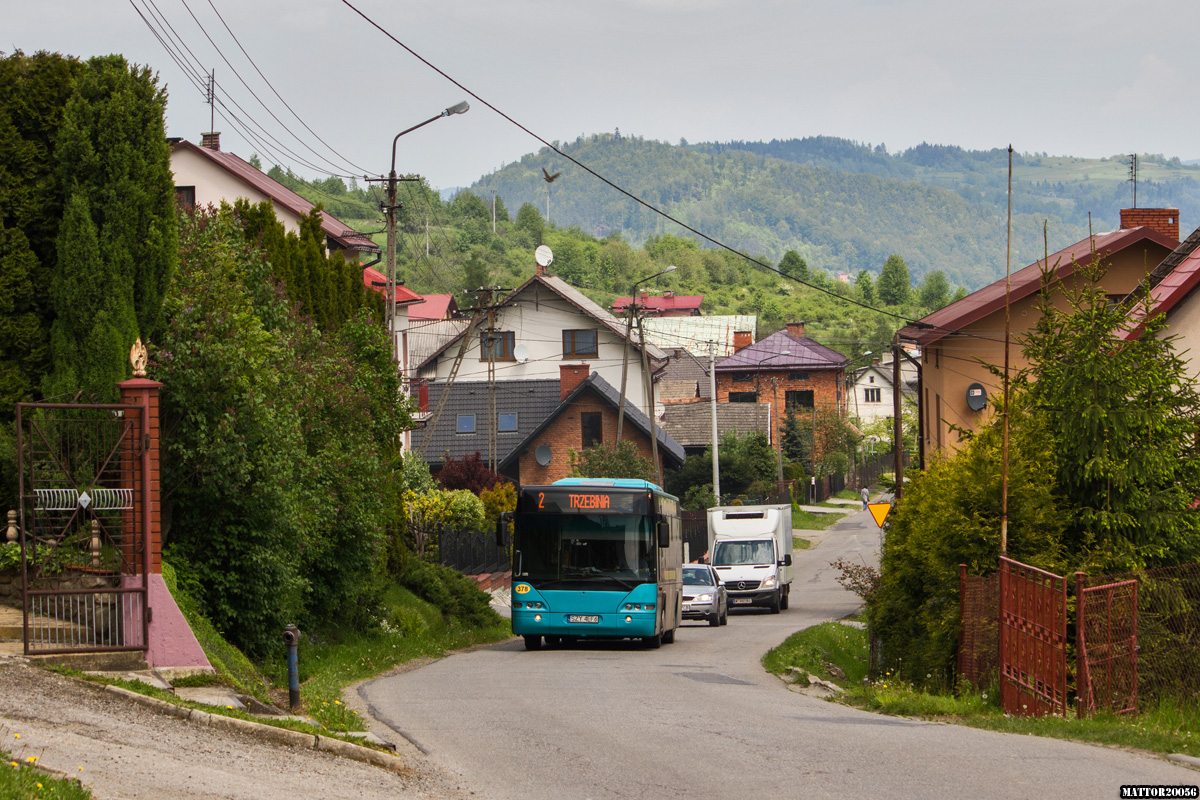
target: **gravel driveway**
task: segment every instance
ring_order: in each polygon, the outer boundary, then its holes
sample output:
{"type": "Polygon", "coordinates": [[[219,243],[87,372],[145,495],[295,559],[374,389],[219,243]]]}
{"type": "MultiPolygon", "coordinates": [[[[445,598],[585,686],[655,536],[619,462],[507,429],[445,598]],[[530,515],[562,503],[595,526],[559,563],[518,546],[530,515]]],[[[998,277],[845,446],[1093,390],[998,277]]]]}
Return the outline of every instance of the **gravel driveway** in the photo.
{"type": "Polygon", "coordinates": [[[459,800],[468,794],[440,776],[424,772],[398,773],[318,751],[281,745],[244,733],[215,729],[161,714],[88,683],[64,677],[30,665],[22,659],[0,660],[0,739],[17,760],[36,755],[42,765],[81,779],[98,800],[230,798],[252,800],[269,797],[322,798],[353,800],[376,798],[426,798],[430,800],[459,800]]]}

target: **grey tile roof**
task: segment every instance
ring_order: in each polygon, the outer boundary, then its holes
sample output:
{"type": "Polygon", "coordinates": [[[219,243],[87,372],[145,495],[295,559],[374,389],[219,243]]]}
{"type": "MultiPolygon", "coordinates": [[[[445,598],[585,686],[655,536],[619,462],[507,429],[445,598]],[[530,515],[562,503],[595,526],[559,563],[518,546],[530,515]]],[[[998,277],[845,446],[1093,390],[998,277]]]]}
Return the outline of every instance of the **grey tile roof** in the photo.
{"type": "Polygon", "coordinates": [[[711,398],[711,383],[708,373],[709,360],[698,357],[683,349],[667,350],[668,360],[659,373],[660,377],[656,385],[656,397],[663,400],[700,398],[707,399],[711,398]]]}
{"type": "MultiPolygon", "coordinates": [[[[479,451],[486,460],[488,453],[489,396],[486,382],[454,382],[435,430],[417,429],[412,432],[412,449],[422,453],[429,464],[443,464],[447,453],[455,460],[479,451]],[[456,432],[458,415],[474,414],[476,433],[462,434],[456,432]]],[[[497,433],[497,463],[501,461],[530,434],[543,423],[560,403],[560,382],[556,380],[523,380],[519,381],[496,381],[496,414],[517,413],[517,432],[497,433]]],[[[447,385],[441,383],[429,385],[429,405],[434,408],[447,385]]]]}
{"type": "MultiPolygon", "coordinates": [[[[542,423],[529,433],[518,446],[510,450],[507,456],[498,465],[498,470],[506,469],[518,458],[527,441],[532,441],[557,417],[571,407],[577,397],[585,392],[591,392],[607,402],[614,408],[620,408],[620,391],[594,372],[584,380],[546,416],[542,423]]],[[[681,465],[686,455],[681,445],[660,426],[656,430],[659,447],[665,466],[671,459],[676,466],[681,465]]],[[[650,433],[650,418],[626,399],[625,406],[625,422],[641,431],[648,437],[650,433]]]]}
{"type": "MultiPolygon", "coordinates": [[[[707,446],[712,441],[711,403],[667,404],[662,422],[662,428],[668,431],[674,439],[686,448],[707,446]]],[[[752,432],[770,433],[770,409],[767,403],[717,403],[718,436],[733,431],[740,437],[752,432]]]]}

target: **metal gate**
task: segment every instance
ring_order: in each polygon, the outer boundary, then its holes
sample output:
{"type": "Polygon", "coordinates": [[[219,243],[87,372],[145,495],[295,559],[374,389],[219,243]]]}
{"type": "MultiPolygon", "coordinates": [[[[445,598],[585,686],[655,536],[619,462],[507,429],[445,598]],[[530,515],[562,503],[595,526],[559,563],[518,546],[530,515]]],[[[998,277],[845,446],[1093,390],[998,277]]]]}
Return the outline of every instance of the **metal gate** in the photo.
{"type": "Polygon", "coordinates": [[[148,639],[149,508],[150,502],[147,408],[130,404],[20,403],[16,407],[24,626],[24,650],[27,655],[145,650],[148,639]]]}
{"type": "Polygon", "coordinates": [[[1080,718],[1099,710],[1107,710],[1117,714],[1137,712],[1137,625],[1138,581],[1132,580],[1087,587],[1084,573],[1077,573],[1077,707],[1080,718]]]}
{"type": "Polygon", "coordinates": [[[1067,582],[1065,578],[1006,558],[1000,557],[1000,621],[999,634],[1001,701],[1005,712],[1017,715],[1036,716],[1067,713],[1067,662],[1066,658],[1067,582]]]}

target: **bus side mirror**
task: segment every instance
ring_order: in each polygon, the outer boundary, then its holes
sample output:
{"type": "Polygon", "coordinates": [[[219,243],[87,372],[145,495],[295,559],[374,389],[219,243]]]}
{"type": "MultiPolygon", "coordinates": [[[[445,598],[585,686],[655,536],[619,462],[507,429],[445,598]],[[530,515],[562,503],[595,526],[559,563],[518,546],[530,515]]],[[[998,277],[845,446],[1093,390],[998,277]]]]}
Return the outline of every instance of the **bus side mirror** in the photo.
{"type": "Polygon", "coordinates": [[[787,567],[792,566],[792,554],[785,554],[782,561],[780,562],[780,566],[787,567]]]}
{"type": "Polygon", "coordinates": [[[513,516],[513,512],[500,512],[496,526],[496,543],[497,547],[505,547],[505,533],[510,522],[513,516]]]}
{"type": "Polygon", "coordinates": [[[670,546],[670,525],[668,521],[660,518],[656,525],[658,544],[658,548],[666,548],[670,546]]]}

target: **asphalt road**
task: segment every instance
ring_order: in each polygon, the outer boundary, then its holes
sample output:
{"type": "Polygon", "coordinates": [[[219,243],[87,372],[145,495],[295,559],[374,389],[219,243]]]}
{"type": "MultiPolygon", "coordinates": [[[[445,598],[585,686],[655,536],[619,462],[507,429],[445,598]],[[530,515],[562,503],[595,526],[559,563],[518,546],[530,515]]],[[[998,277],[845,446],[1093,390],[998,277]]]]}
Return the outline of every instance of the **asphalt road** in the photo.
{"type": "Polygon", "coordinates": [[[518,640],[464,653],[361,685],[358,694],[376,717],[409,740],[411,756],[477,797],[533,800],[570,798],[835,797],[1117,798],[1122,784],[1197,784],[1198,773],[1151,756],[1048,739],[999,734],[957,726],[875,715],[794,692],[760,667],[760,655],[798,629],[854,611],[858,599],[837,584],[829,562],[839,557],[872,560],[878,548],[879,535],[868,512],[857,512],[827,532],[813,549],[797,553],[791,608],[778,616],[756,611],[734,612],[727,627],[711,628],[702,622],[685,624],[674,644],[650,651],[628,641],[527,652],[518,640]]]}

